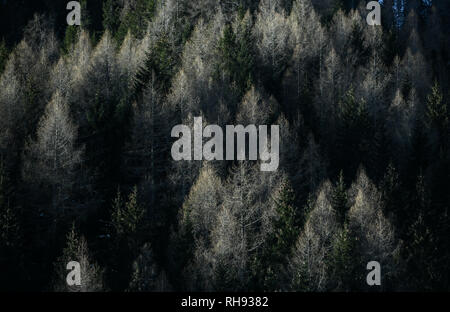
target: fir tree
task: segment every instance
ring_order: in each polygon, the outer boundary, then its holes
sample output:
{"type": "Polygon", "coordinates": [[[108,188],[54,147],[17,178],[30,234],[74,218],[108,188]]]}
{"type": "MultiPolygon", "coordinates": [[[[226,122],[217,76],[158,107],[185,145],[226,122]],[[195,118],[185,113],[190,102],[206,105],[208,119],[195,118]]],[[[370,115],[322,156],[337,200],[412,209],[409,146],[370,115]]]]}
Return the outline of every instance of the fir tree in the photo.
{"type": "Polygon", "coordinates": [[[110,261],[110,269],[117,271],[117,275],[110,287],[114,290],[122,290],[129,287],[133,272],[133,261],[138,257],[141,245],[147,238],[146,232],[145,211],[141,204],[138,203],[138,193],[136,186],[129,195],[127,201],[124,200],[119,189],[115,198],[112,204],[111,224],[113,229],[112,244],[110,252],[115,255],[110,261]]]}
{"type": "Polygon", "coordinates": [[[5,169],[4,162],[3,160],[0,160],[0,248],[5,247],[12,248],[17,244],[19,235],[19,228],[17,211],[15,211],[13,204],[13,199],[14,191],[5,169]]]}
{"type": "Polygon", "coordinates": [[[340,123],[338,137],[339,156],[338,163],[344,170],[344,174],[355,174],[358,165],[365,160],[370,149],[369,141],[371,132],[371,123],[367,107],[364,100],[357,101],[354,93],[353,88],[350,88],[340,103],[340,116],[339,114],[340,123]]]}
{"type": "Polygon", "coordinates": [[[295,197],[294,192],[288,180],[284,179],[281,183],[280,187],[274,199],[275,207],[275,215],[272,221],[272,231],[266,241],[263,251],[259,254],[253,262],[253,268],[257,274],[255,283],[255,287],[261,287],[265,290],[275,290],[279,287],[280,283],[283,279],[284,267],[299,234],[298,228],[295,225],[296,217],[296,213],[300,213],[295,208],[295,197]]]}
{"type": "Polygon", "coordinates": [[[139,242],[143,240],[143,235],[145,211],[142,206],[138,202],[138,194],[137,187],[135,186],[129,196],[127,202],[123,202],[120,191],[118,191],[117,195],[113,202],[112,224],[118,237],[127,239],[132,250],[136,251],[135,248],[139,246],[139,242]]]}
{"type": "Polygon", "coordinates": [[[297,212],[294,205],[295,201],[295,197],[294,192],[288,181],[283,181],[281,184],[281,189],[275,201],[276,208],[275,209],[277,216],[273,223],[274,232],[273,233],[274,244],[272,247],[272,254],[276,262],[281,262],[283,258],[290,254],[290,251],[298,235],[298,232],[295,226],[296,214],[297,212]]]}
{"type": "MultiPolygon", "coordinates": [[[[127,34],[128,30],[130,30],[133,36],[139,39],[143,37],[148,24],[148,23],[154,15],[156,6],[156,0],[137,0],[133,2],[135,4],[128,4],[124,9],[126,10],[121,14],[125,14],[118,29],[115,37],[116,37],[118,43],[121,43],[127,34]]],[[[111,26],[111,19],[109,15],[111,10],[109,6],[106,6],[107,10],[107,18],[104,22],[108,22],[108,26],[111,26]]]]}
{"type": "Polygon", "coordinates": [[[401,220],[404,220],[403,217],[407,212],[405,209],[406,205],[402,204],[402,191],[400,179],[399,175],[395,167],[390,163],[387,168],[383,178],[381,182],[381,188],[382,200],[384,207],[384,212],[387,216],[396,218],[396,225],[401,228],[401,220]]]}
{"type": "Polygon", "coordinates": [[[233,84],[236,93],[240,98],[249,88],[253,81],[254,56],[252,52],[253,48],[252,44],[253,38],[251,31],[251,27],[249,13],[247,13],[242,19],[238,18],[234,25],[234,30],[232,24],[226,24],[222,37],[219,41],[218,45],[219,55],[222,61],[218,63],[218,71],[217,75],[225,75],[228,77],[229,83],[233,84]]]}
{"type": "Polygon", "coordinates": [[[120,11],[119,13],[120,8],[118,4],[118,1],[112,0],[107,0],[103,2],[103,29],[108,30],[113,34],[116,32],[120,24],[120,11]]]}
{"type": "Polygon", "coordinates": [[[363,282],[363,264],[358,254],[358,245],[357,238],[351,233],[346,225],[344,225],[343,229],[339,231],[335,240],[333,247],[332,255],[330,257],[330,267],[332,279],[335,284],[333,287],[337,291],[354,291],[360,289],[363,282]]]}
{"type": "Polygon", "coordinates": [[[73,25],[73,26],[68,25],[65,32],[65,35],[63,43],[63,53],[67,54],[71,52],[74,45],[77,41],[80,29],[80,27],[78,26],[73,25]]]}
{"type": "Polygon", "coordinates": [[[1,75],[5,67],[8,57],[8,49],[7,49],[5,40],[3,39],[0,43],[0,75],[1,75]]]}
{"type": "Polygon", "coordinates": [[[162,35],[151,50],[147,53],[145,63],[138,71],[135,79],[134,94],[138,97],[149,83],[152,82],[156,88],[162,95],[166,95],[170,88],[170,82],[175,73],[178,61],[178,57],[175,53],[167,35],[162,35]]]}
{"type": "Polygon", "coordinates": [[[346,218],[346,214],[349,208],[348,205],[348,197],[344,178],[344,174],[342,170],[341,170],[337,181],[333,189],[332,196],[332,207],[336,212],[340,221],[341,225],[344,225],[346,218]]]}
{"type": "Polygon", "coordinates": [[[427,117],[428,125],[432,127],[437,131],[441,147],[446,147],[448,143],[447,141],[449,133],[449,113],[446,102],[443,100],[443,96],[437,81],[436,81],[432,88],[431,93],[427,97],[427,117]]]}

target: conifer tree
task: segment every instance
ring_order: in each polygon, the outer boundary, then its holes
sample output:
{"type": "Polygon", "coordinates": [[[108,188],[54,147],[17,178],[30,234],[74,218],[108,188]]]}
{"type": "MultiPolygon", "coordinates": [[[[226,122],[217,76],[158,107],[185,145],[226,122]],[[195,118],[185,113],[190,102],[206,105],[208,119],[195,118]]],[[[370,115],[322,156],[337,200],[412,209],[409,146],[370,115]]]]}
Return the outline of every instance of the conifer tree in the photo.
{"type": "MultiPolygon", "coordinates": [[[[255,34],[257,51],[264,75],[264,81],[271,87],[277,84],[285,70],[290,53],[289,39],[290,33],[288,21],[285,10],[281,9],[277,1],[269,0],[265,0],[260,2],[258,13],[256,19],[254,30],[255,34]]],[[[277,90],[270,90],[275,92],[277,90]]]]}
{"type": "Polygon", "coordinates": [[[334,210],[335,210],[341,225],[344,225],[346,219],[346,215],[349,208],[348,205],[348,197],[345,183],[344,178],[344,174],[342,170],[341,170],[337,181],[334,186],[332,194],[332,205],[334,210]]]}
{"type": "Polygon", "coordinates": [[[392,286],[391,282],[395,280],[395,276],[398,272],[396,259],[398,252],[398,246],[392,223],[384,215],[382,210],[383,204],[381,201],[381,195],[377,188],[367,176],[363,168],[359,168],[356,180],[349,191],[352,205],[348,213],[348,219],[349,229],[352,236],[357,237],[358,244],[357,251],[363,264],[372,261],[377,261],[383,264],[382,278],[385,282],[381,289],[388,289],[392,286]]]}
{"type": "Polygon", "coordinates": [[[285,273],[286,260],[290,257],[291,251],[294,246],[299,233],[295,223],[297,218],[296,216],[299,212],[295,206],[295,194],[288,180],[284,178],[275,193],[273,199],[275,207],[275,215],[272,219],[272,230],[266,240],[261,254],[256,257],[256,261],[257,269],[261,275],[255,285],[267,290],[276,290],[280,285],[285,273]]]}
{"type": "Polygon", "coordinates": [[[340,122],[339,126],[338,141],[339,154],[338,163],[344,170],[345,174],[349,173],[353,174],[356,170],[359,163],[366,160],[365,156],[368,156],[369,146],[369,139],[372,132],[371,122],[367,107],[363,100],[356,100],[353,89],[351,88],[345,95],[340,104],[340,112],[339,116],[340,122]]]}
{"type": "Polygon", "coordinates": [[[8,56],[8,50],[6,46],[5,40],[3,39],[0,43],[0,75],[2,74],[6,64],[8,56]]]}
{"type": "Polygon", "coordinates": [[[18,215],[17,214],[16,207],[13,207],[14,201],[14,191],[8,176],[6,170],[3,159],[1,159],[0,162],[0,245],[8,247],[14,247],[18,239],[19,233],[18,215]]]}
{"type": "Polygon", "coordinates": [[[154,253],[150,245],[146,244],[141,248],[141,252],[137,259],[133,263],[133,271],[128,291],[137,292],[148,292],[152,291],[161,292],[170,291],[171,287],[167,279],[165,272],[156,265],[154,253]]]}
{"type": "Polygon", "coordinates": [[[300,160],[299,164],[297,164],[299,171],[298,173],[300,182],[297,186],[302,197],[302,202],[307,198],[309,194],[312,194],[316,192],[326,175],[326,164],[322,157],[320,149],[312,133],[310,133],[307,140],[307,144],[304,150],[303,155],[300,160]]]}
{"type": "Polygon", "coordinates": [[[431,93],[427,97],[427,112],[426,110],[428,124],[432,127],[437,130],[440,145],[443,147],[447,146],[448,142],[449,130],[450,114],[446,103],[443,98],[442,92],[441,92],[437,81],[436,81],[432,88],[431,93]]]}
{"type": "Polygon", "coordinates": [[[331,186],[330,182],[325,182],[320,189],[312,211],[309,214],[304,228],[298,239],[292,255],[289,261],[289,272],[291,277],[290,284],[290,289],[297,291],[326,291],[330,286],[330,277],[329,262],[335,236],[338,230],[338,222],[336,216],[329,199],[331,190],[331,186]]]}
{"type": "Polygon", "coordinates": [[[386,216],[396,218],[396,226],[400,231],[403,218],[403,216],[408,212],[404,210],[407,206],[402,201],[402,187],[398,171],[391,162],[387,168],[381,183],[380,190],[382,194],[382,201],[384,205],[384,212],[386,216]]]}
{"type": "MultiPolygon", "coordinates": [[[[157,1],[153,0],[135,0],[133,1],[126,1],[121,13],[122,18],[115,37],[120,44],[129,30],[131,30],[132,35],[140,40],[142,38],[147,27],[149,21],[154,15],[157,1]]],[[[111,23],[112,18],[114,18],[114,8],[108,3],[105,5],[106,11],[106,16],[105,23],[108,23],[109,28],[110,27],[115,25],[111,23]]]]}
{"type": "Polygon", "coordinates": [[[105,290],[103,282],[103,271],[92,259],[88,247],[86,239],[78,234],[73,224],[71,229],[66,236],[66,244],[62,256],[58,258],[54,265],[55,271],[54,286],[53,284],[54,291],[63,292],[100,292],[105,290]],[[81,286],[76,285],[70,286],[66,283],[66,278],[69,271],[66,269],[68,263],[74,261],[80,263],[80,276],[81,286]]]}
{"type": "Polygon", "coordinates": [[[144,230],[145,222],[144,224],[145,211],[142,206],[138,202],[138,191],[136,185],[129,195],[127,202],[123,202],[120,191],[118,191],[117,195],[113,202],[113,210],[111,220],[116,234],[119,239],[124,239],[127,241],[132,252],[137,252],[136,247],[137,249],[144,238],[144,230]]]}
{"type": "Polygon", "coordinates": [[[138,200],[138,188],[135,186],[129,195],[127,200],[123,198],[119,189],[112,203],[111,223],[112,229],[110,252],[116,255],[110,259],[109,268],[117,272],[115,277],[110,287],[114,290],[122,290],[129,287],[133,276],[133,262],[138,256],[143,243],[147,240],[149,234],[147,229],[145,209],[138,200]]]}
{"type": "Polygon", "coordinates": [[[114,34],[117,30],[120,24],[120,7],[118,1],[111,0],[107,0],[103,2],[103,27],[104,29],[109,31],[114,34]]]}
{"type": "Polygon", "coordinates": [[[437,238],[429,221],[433,218],[431,206],[432,202],[426,183],[424,175],[420,172],[416,180],[414,194],[410,200],[407,234],[409,238],[403,247],[403,257],[406,259],[407,271],[414,270],[417,274],[409,277],[406,285],[414,289],[429,290],[438,284],[439,277],[438,276],[437,259],[435,255],[437,243],[437,238]]]}
{"type": "Polygon", "coordinates": [[[72,50],[73,46],[77,40],[78,35],[80,30],[79,26],[74,25],[72,26],[68,25],[66,29],[64,38],[63,47],[63,52],[67,54],[68,53],[72,50]]]}
{"type": "Polygon", "coordinates": [[[154,45],[147,54],[144,65],[139,69],[136,75],[134,91],[136,95],[139,95],[150,81],[154,84],[159,92],[164,95],[169,91],[171,79],[174,75],[177,68],[176,66],[178,62],[178,57],[175,53],[167,35],[166,34],[162,34],[154,45]]]}
{"type": "Polygon", "coordinates": [[[222,37],[218,44],[218,53],[222,60],[223,61],[218,63],[218,75],[225,75],[229,81],[229,83],[233,85],[234,92],[237,92],[238,97],[242,96],[248,89],[253,81],[254,61],[253,48],[252,44],[253,40],[253,35],[251,31],[252,24],[250,14],[248,11],[242,18],[237,17],[233,24],[227,24],[224,29],[222,37]]]}
{"type": "Polygon", "coordinates": [[[338,233],[334,242],[329,266],[330,273],[334,286],[330,286],[336,291],[354,291],[360,289],[363,284],[364,270],[364,263],[362,262],[359,254],[357,237],[353,236],[346,223],[338,233]]]}
{"type": "Polygon", "coordinates": [[[54,217],[74,214],[79,216],[82,212],[80,206],[73,206],[73,198],[74,192],[77,188],[77,183],[81,181],[80,168],[82,161],[83,149],[77,146],[77,129],[71,119],[68,106],[64,98],[57,91],[47,106],[44,115],[41,119],[37,132],[37,139],[28,143],[26,147],[23,171],[23,176],[26,181],[33,182],[33,189],[39,188],[46,191],[51,198],[50,211],[46,212],[54,217]]]}

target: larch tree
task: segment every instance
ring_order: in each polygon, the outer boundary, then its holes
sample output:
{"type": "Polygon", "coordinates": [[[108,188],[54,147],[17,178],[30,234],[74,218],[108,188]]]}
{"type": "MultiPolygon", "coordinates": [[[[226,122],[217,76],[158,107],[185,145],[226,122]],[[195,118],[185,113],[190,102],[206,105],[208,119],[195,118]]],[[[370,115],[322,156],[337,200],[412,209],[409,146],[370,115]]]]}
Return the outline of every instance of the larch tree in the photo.
{"type": "Polygon", "coordinates": [[[86,144],[87,163],[92,172],[96,187],[103,195],[113,193],[121,174],[122,151],[130,118],[131,104],[131,92],[129,88],[129,81],[121,79],[116,52],[117,47],[109,32],[105,32],[94,50],[90,59],[88,69],[83,80],[83,92],[81,93],[79,115],[80,136],[86,144]]]}
{"type": "Polygon", "coordinates": [[[265,76],[263,79],[269,83],[275,83],[280,79],[286,68],[287,64],[292,52],[289,43],[289,38],[291,33],[286,12],[277,5],[277,1],[271,0],[265,0],[260,2],[255,24],[254,29],[256,41],[256,45],[259,59],[265,76]]]}
{"type": "Polygon", "coordinates": [[[408,96],[412,88],[415,88],[417,92],[420,99],[425,99],[426,94],[431,84],[430,80],[430,76],[429,67],[426,60],[420,50],[415,53],[413,53],[411,49],[408,47],[405,53],[401,62],[401,73],[400,77],[402,85],[401,84],[401,89],[404,95],[408,96]]]}
{"type": "Polygon", "coordinates": [[[292,255],[289,261],[289,270],[291,277],[290,288],[295,291],[325,291],[329,289],[330,279],[328,262],[333,249],[333,244],[338,228],[338,223],[336,214],[333,209],[330,200],[331,190],[331,186],[330,182],[325,182],[320,189],[312,211],[310,212],[303,230],[298,239],[292,255]]]}
{"type": "Polygon", "coordinates": [[[213,233],[215,230],[218,216],[223,199],[222,190],[223,189],[222,182],[210,165],[204,164],[195,183],[190,190],[189,195],[184,202],[180,217],[180,228],[188,229],[191,232],[187,234],[193,238],[188,249],[192,250],[192,257],[184,270],[184,274],[190,282],[188,284],[188,288],[198,288],[206,290],[213,288],[214,268],[213,233]]]}
{"type": "Polygon", "coordinates": [[[66,237],[66,245],[61,256],[57,260],[54,265],[55,271],[53,286],[54,291],[63,292],[98,292],[105,291],[105,288],[103,280],[103,271],[92,259],[85,236],[80,236],[73,225],[66,237]],[[80,279],[81,285],[77,285],[69,286],[66,281],[67,275],[68,274],[67,265],[73,261],[78,262],[80,266],[80,279]]]}
{"type": "Polygon", "coordinates": [[[238,124],[241,124],[246,126],[251,124],[260,125],[264,125],[268,123],[271,116],[275,114],[278,110],[278,104],[276,100],[273,96],[268,96],[264,90],[259,90],[252,86],[250,90],[245,94],[240,105],[239,104],[236,120],[238,124]]]}
{"type": "Polygon", "coordinates": [[[145,231],[145,217],[146,211],[139,201],[138,196],[138,190],[135,186],[129,195],[127,201],[123,200],[119,190],[113,202],[113,209],[111,217],[111,223],[114,229],[114,232],[118,240],[123,240],[127,243],[129,248],[132,253],[137,253],[140,245],[145,239],[146,234],[145,231]]]}
{"type": "Polygon", "coordinates": [[[316,86],[317,86],[317,95],[314,102],[315,113],[321,126],[320,129],[325,129],[322,125],[331,123],[331,129],[336,121],[332,119],[336,114],[337,104],[342,95],[343,95],[345,83],[342,70],[343,66],[342,62],[339,56],[333,48],[331,48],[324,60],[324,64],[325,70],[320,76],[316,86]]]}
{"type": "Polygon", "coordinates": [[[3,92],[8,92],[11,98],[7,100],[3,99],[3,106],[2,110],[6,109],[7,116],[10,117],[13,109],[16,120],[10,129],[9,135],[16,135],[15,139],[21,141],[26,137],[35,132],[37,124],[46,104],[51,99],[51,88],[48,88],[48,83],[50,79],[50,73],[54,62],[57,58],[57,44],[54,36],[46,25],[41,25],[39,17],[34,19],[26,29],[26,36],[14,49],[11,53],[10,57],[2,76],[6,79],[2,83],[4,88],[3,92]],[[12,101],[15,101],[14,108],[8,107],[12,101]],[[17,98],[20,94],[20,100],[17,98]]]}
{"type": "Polygon", "coordinates": [[[347,14],[340,10],[334,15],[329,37],[333,38],[333,45],[336,52],[339,56],[342,64],[341,74],[344,85],[347,89],[352,83],[357,85],[357,69],[359,65],[365,66],[368,61],[367,55],[368,51],[364,29],[368,27],[364,24],[364,20],[356,10],[352,10],[347,14]]]}
{"type": "Polygon", "coordinates": [[[232,167],[225,191],[223,204],[228,211],[233,215],[236,222],[239,235],[236,243],[239,247],[241,254],[239,257],[240,261],[239,268],[239,280],[243,283],[248,283],[249,277],[249,266],[252,255],[256,253],[262,246],[271,228],[270,219],[274,212],[273,205],[267,205],[267,201],[271,187],[275,182],[270,180],[275,178],[271,173],[267,174],[258,172],[258,166],[246,161],[241,161],[232,167]]]}
{"type": "Polygon", "coordinates": [[[61,57],[52,70],[51,75],[50,86],[53,92],[58,92],[63,98],[70,99],[73,93],[73,87],[74,89],[73,81],[73,77],[71,77],[71,70],[70,66],[65,58],[61,57]]]}
{"type": "Polygon", "coordinates": [[[117,60],[116,60],[120,79],[125,86],[129,89],[131,88],[134,81],[134,78],[142,61],[139,56],[137,49],[139,48],[137,40],[132,37],[129,31],[123,41],[119,51],[117,54],[117,60]]]}
{"type": "Polygon", "coordinates": [[[216,119],[218,113],[217,104],[223,96],[224,90],[224,85],[219,84],[213,79],[217,68],[216,64],[219,59],[217,56],[217,46],[225,25],[224,17],[220,9],[208,24],[202,20],[197,24],[190,38],[186,43],[182,56],[181,63],[181,68],[177,75],[175,75],[172,86],[172,91],[168,97],[168,101],[171,106],[173,111],[177,113],[179,120],[186,118],[189,112],[198,115],[201,111],[209,119],[216,119]]]}
{"type": "MultiPolygon", "coordinates": [[[[179,207],[183,205],[184,200],[189,193],[191,188],[196,181],[199,175],[202,165],[202,161],[176,161],[172,159],[168,175],[168,179],[172,189],[175,191],[171,199],[174,203],[176,203],[179,207]]],[[[182,122],[183,125],[187,125],[190,129],[191,133],[193,132],[194,122],[194,116],[190,113],[182,122]]],[[[205,120],[204,115],[200,115],[204,121],[205,120]]],[[[192,157],[192,151],[190,151],[191,155],[192,157]]]]}
{"type": "MultiPolygon", "coordinates": [[[[6,151],[7,147],[17,150],[20,148],[18,142],[19,142],[24,131],[22,122],[25,114],[24,96],[21,90],[20,81],[15,72],[13,58],[16,56],[13,54],[10,58],[3,73],[0,78],[0,113],[2,117],[2,121],[0,124],[0,148],[2,151],[6,151]]],[[[7,153],[4,157],[8,157],[11,153],[7,153]]]]}
{"type": "Polygon", "coordinates": [[[248,281],[244,278],[247,276],[247,267],[243,265],[242,256],[245,251],[246,246],[241,244],[237,244],[241,237],[239,223],[234,214],[230,210],[228,206],[222,206],[219,210],[214,228],[212,234],[212,248],[211,253],[212,265],[213,289],[220,291],[232,291],[238,289],[243,289],[248,281]]]}
{"type": "MultiPolygon", "coordinates": [[[[322,67],[325,45],[326,47],[326,32],[320,23],[320,19],[312,5],[310,0],[299,0],[293,2],[293,6],[289,18],[289,25],[291,29],[290,45],[293,52],[289,70],[286,74],[284,83],[289,88],[286,92],[289,96],[296,95],[293,105],[297,106],[299,101],[303,105],[302,93],[308,88],[309,79],[313,79],[313,75],[311,75],[311,68],[322,67]]],[[[317,70],[313,71],[315,75],[317,70]]]]}
{"type": "Polygon", "coordinates": [[[69,54],[69,59],[72,75],[72,79],[76,82],[81,83],[85,75],[89,68],[89,64],[92,52],[92,45],[90,40],[89,35],[84,29],[79,34],[79,35],[75,44],[74,45],[72,50],[69,54]]]}
{"type": "Polygon", "coordinates": [[[24,126],[25,132],[25,137],[31,135],[36,129],[39,119],[52,95],[51,90],[48,86],[50,79],[51,70],[58,59],[59,51],[58,41],[48,19],[41,15],[35,15],[25,28],[24,33],[24,38],[16,48],[15,66],[15,70],[20,82],[22,91],[25,96],[25,102],[26,122],[24,126]]]}
{"type": "Polygon", "coordinates": [[[367,176],[364,170],[360,168],[355,182],[350,189],[350,201],[352,205],[348,213],[349,228],[352,234],[358,237],[358,245],[363,263],[367,263],[371,261],[378,261],[382,266],[382,279],[386,281],[389,286],[389,281],[393,279],[397,271],[395,258],[397,251],[397,245],[395,237],[394,229],[391,223],[383,214],[383,205],[381,201],[381,194],[373,183],[367,176]]]}
{"type": "Polygon", "coordinates": [[[24,157],[23,176],[26,181],[32,182],[35,187],[44,187],[49,193],[51,197],[51,208],[48,212],[52,215],[63,215],[69,212],[65,209],[70,208],[75,210],[70,212],[80,215],[79,207],[74,207],[71,198],[80,178],[77,174],[82,163],[83,148],[77,145],[77,128],[71,118],[69,108],[59,92],[56,92],[51,100],[46,107],[45,112],[39,123],[37,131],[36,140],[30,141],[27,145],[24,157]]]}
{"type": "Polygon", "coordinates": [[[363,98],[367,104],[369,111],[376,116],[382,113],[384,106],[386,89],[391,78],[388,69],[385,65],[383,58],[383,30],[379,27],[366,27],[363,29],[364,33],[363,49],[365,49],[367,62],[363,62],[358,69],[358,75],[363,83],[355,85],[356,89],[355,91],[359,98],[363,98]]]}
{"type": "Polygon", "coordinates": [[[183,222],[190,222],[192,225],[192,230],[195,238],[198,239],[210,240],[209,236],[214,226],[216,217],[223,199],[222,191],[223,187],[220,179],[209,165],[204,165],[201,170],[197,179],[183,205],[183,222]]]}
{"type": "Polygon", "coordinates": [[[181,2],[186,2],[186,11],[190,17],[191,21],[195,23],[198,19],[202,19],[207,20],[211,17],[209,13],[212,12],[216,12],[219,7],[220,7],[219,3],[213,0],[202,0],[194,2],[191,1],[181,0],[181,2]]]}
{"type": "Polygon", "coordinates": [[[394,98],[389,108],[389,114],[387,120],[388,130],[390,133],[390,137],[393,142],[394,147],[399,155],[405,155],[411,147],[414,123],[415,123],[418,109],[415,89],[413,89],[410,95],[411,99],[405,100],[400,90],[397,90],[394,98]]]}

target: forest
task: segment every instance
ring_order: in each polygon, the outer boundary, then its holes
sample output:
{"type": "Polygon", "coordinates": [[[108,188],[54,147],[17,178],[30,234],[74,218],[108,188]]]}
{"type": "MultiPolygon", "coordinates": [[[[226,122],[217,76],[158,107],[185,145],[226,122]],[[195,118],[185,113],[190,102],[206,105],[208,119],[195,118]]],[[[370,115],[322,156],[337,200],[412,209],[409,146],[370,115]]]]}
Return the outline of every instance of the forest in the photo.
{"type": "Polygon", "coordinates": [[[81,0],[81,26],[67,25],[67,1],[0,0],[0,291],[77,292],[158,292],[185,291],[352,292],[450,291],[450,109],[449,105],[450,65],[450,0],[381,0],[381,26],[368,26],[365,0],[81,0]],[[195,117],[201,117],[204,125],[279,125],[279,170],[265,172],[260,170],[261,161],[173,161],[171,129],[178,124],[192,126],[195,117]],[[366,283],[367,263],[375,260],[381,264],[381,286],[370,286],[366,283]],[[80,262],[82,286],[67,286],[68,262],[80,262]]]}

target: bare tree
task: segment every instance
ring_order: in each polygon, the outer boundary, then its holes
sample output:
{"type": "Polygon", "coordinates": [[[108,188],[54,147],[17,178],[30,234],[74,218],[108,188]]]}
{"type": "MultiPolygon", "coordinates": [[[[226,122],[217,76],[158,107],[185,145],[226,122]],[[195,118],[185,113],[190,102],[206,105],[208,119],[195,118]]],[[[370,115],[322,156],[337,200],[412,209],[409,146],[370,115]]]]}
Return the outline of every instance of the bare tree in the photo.
{"type": "Polygon", "coordinates": [[[239,124],[246,125],[254,124],[257,125],[262,125],[267,124],[271,115],[276,113],[278,110],[278,104],[276,100],[273,96],[268,96],[264,91],[260,91],[253,86],[244,96],[240,105],[238,109],[236,120],[239,124]]]}
{"type": "Polygon", "coordinates": [[[41,185],[47,186],[52,196],[51,213],[55,214],[64,213],[69,204],[71,195],[77,180],[76,173],[79,169],[82,162],[82,148],[77,147],[77,128],[72,122],[67,104],[58,91],[56,92],[46,108],[44,115],[39,123],[36,140],[28,143],[26,148],[25,155],[23,173],[25,180],[37,183],[36,186],[41,185]]]}
{"type": "Polygon", "coordinates": [[[258,54],[263,66],[264,66],[273,79],[276,81],[284,71],[287,65],[287,62],[291,55],[291,51],[289,43],[289,39],[291,32],[286,14],[284,9],[280,9],[274,0],[265,0],[260,2],[259,10],[257,15],[254,29],[258,54]]]}
{"type": "Polygon", "coordinates": [[[395,262],[394,258],[398,250],[393,227],[390,221],[383,215],[382,208],[381,194],[367,176],[364,170],[360,168],[358,173],[356,182],[351,186],[350,193],[352,206],[348,213],[349,227],[352,233],[358,237],[359,247],[364,263],[372,261],[378,261],[383,267],[382,273],[384,278],[392,278],[396,271],[395,262]]]}
{"type": "Polygon", "coordinates": [[[191,37],[184,47],[181,64],[181,69],[174,79],[172,87],[172,91],[168,99],[173,111],[177,112],[181,120],[187,117],[187,111],[197,115],[201,112],[209,119],[217,119],[217,105],[223,93],[223,85],[216,84],[214,78],[216,71],[216,65],[219,58],[217,56],[217,49],[218,43],[224,28],[225,22],[222,12],[219,10],[208,24],[202,20],[197,24],[191,37]]]}
{"type": "Polygon", "coordinates": [[[329,277],[328,261],[331,253],[335,236],[338,230],[338,226],[337,217],[330,203],[331,185],[327,180],[321,187],[313,209],[308,216],[307,221],[294,249],[293,254],[290,260],[289,270],[292,277],[291,286],[293,290],[324,291],[328,289],[329,277]]]}
{"type": "Polygon", "coordinates": [[[184,222],[191,222],[193,231],[194,237],[203,239],[208,241],[210,233],[213,229],[215,222],[215,220],[222,202],[222,191],[223,187],[220,179],[209,165],[205,164],[202,168],[197,179],[183,205],[183,218],[184,222]]]}
{"type": "Polygon", "coordinates": [[[322,70],[325,46],[327,42],[326,31],[322,26],[320,22],[319,17],[313,8],[310,0],[298,0],[294,1],[291,13],[289,17],[289,25],[291,29],[290,43],[293,53],[290,66],[285,78],[285,84],[290,88],[286,95],[295,95],[295,100],[297,103],[300,99],[301,92],[306,86],[307,79],[311,74],[308,70],[318,59],[319,63],[319,77],[322,70]]]}
{"type": "Polygon", "coordinates": [[[84,236],[79,236],[76,232],[73,226],[67,237],[66,246],[61,257],[59,258],[55,264],[55,271],[56,275],[53,287],[54,291],[61,292],[100,292],[105,290],[103,283],[103,271],[92,259],[89,251],[87,242],[84,236]],[[68,263],[73,261],[78,262],[80,266],[80,279],[81,285],[77,285],[69,286],[66,281],[66,278],[69,272],[67,268],[68,263]]]}

